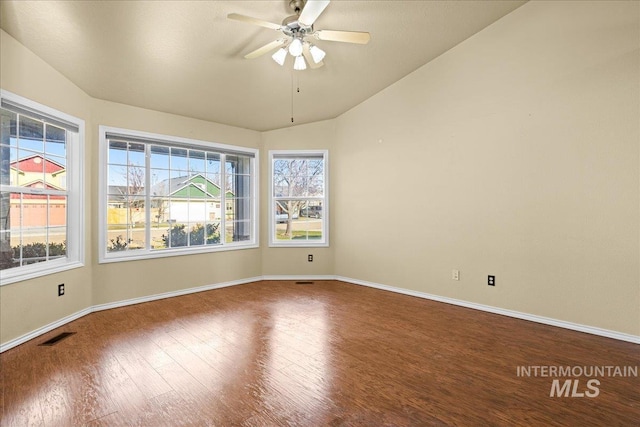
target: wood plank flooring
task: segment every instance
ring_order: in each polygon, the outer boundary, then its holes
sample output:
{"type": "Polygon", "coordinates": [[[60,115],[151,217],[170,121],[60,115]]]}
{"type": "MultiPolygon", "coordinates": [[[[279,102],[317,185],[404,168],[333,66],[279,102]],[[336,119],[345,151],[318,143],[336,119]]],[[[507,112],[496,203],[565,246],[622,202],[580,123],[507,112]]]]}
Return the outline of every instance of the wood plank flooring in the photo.
{"type": "Polygon", "coordinates": [[[273,280],[231,287],[94,313],[0,355],[1,426],[490,426],[629,426],[640,425],[640,379],[635,376],[600,376],[596,397],[550,397],[553,380],[579,379],[576,395],[587,391],[585,375],[577,378],[523,377],[517,375],[518,366],[640,366],[640,346],[633,344],[335,281],[315,281],[311,286],[273,280]],[[65,330],[77,333],[51,347],[37,345],[65,330]]]}

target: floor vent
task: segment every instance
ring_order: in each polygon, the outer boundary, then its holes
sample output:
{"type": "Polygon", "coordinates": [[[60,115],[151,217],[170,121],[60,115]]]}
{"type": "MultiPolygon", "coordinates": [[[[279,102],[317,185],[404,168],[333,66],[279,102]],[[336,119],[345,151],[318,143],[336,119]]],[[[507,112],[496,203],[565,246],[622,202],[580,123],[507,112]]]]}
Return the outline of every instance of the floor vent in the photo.
{"type": "Polygon", "coordinates": [[[315,283],[312,281],[296,281],[295,283],[300,285],[304,285],[313,284],[315,283]]]}
{"type": "Polygon", "coordinates": [[[38,345],[43,346],[52,346],[58,343],[68,337],[75,334],[75,332],[64,332],[38,345]]]}

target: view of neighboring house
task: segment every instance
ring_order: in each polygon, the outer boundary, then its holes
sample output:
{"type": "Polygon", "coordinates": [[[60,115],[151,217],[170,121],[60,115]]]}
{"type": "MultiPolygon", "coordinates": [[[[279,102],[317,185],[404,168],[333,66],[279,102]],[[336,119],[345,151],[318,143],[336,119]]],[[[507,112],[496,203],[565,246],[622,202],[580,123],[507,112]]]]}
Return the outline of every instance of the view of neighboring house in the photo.
{"type": "MultiPolygon", "coordinates": [[[[151,194],[152,198],[162,197],[163,206],[155,206],[158,215],[163,215],[167,219],[177,222],[212,221],[221,220],[221,191],[219,186],[201,174],[189,176],[183,176],[161,181],[152,188],[151,194]]],[[[227,210],[231,210],[233,205],[231,201],[227,200],[227,210]]],[[[227,198],[233,195],[227,192],[227,198]]],[[[162,217],[158,221],[163,222],[162,217]]]]}
{"type": "MultiPolygon", "coordinates": [[[[208,222],[221,220],[221,193],[220,186],[208,179],[202,174],[184,176],[163,180],[152,186],[151,191],[151,220],[158,223],[173,222],[179,223],[208,222]]],[[[128,199],[132,199],[136,197],[127,193],[127,186],[109,186],[109,199],[108,220],[109,224],[119,224],[126,223],[128,199]]],[[[139,207],[133,207],[130,214],[132,223],[144,221],[144,207],[142,203],[139,207]]],[[[232,193],[227,191],[226,212],[232,212],[233,208],[232,193]]]]}
{"type": "MultiPolygon", "coordinates": [[[[10,200],[10,224],[20,224],[24,227],[34,227],[66,225],[66,197],[59,195],[48,195],[49,205],[47,201],[47,195],[33,194],[22,194],[22,208],[20,204],[20,195],[12,192],[10,200]]],[[[64,191],[66,186],[66,168],[62,165],[38,154],[10,162],[10,185],[24,187],[64,191]]]]}

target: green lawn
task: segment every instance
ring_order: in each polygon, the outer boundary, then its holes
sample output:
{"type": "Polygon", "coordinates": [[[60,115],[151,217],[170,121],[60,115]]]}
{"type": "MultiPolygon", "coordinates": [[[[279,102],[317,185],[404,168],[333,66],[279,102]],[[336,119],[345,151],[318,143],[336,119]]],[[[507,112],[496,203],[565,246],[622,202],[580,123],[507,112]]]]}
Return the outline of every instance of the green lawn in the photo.
{"type": "MultiPolygon", "coordinates": [[[[294,230],[292,234],[291,240],[300,239],[298,240],[316,239],[320,239],[322,236],[322,232],[318,230],[314,231],[294,230]]],[[[279,240],[290,240],[283,232],[277,232],[276,237],[279,240]]]]}

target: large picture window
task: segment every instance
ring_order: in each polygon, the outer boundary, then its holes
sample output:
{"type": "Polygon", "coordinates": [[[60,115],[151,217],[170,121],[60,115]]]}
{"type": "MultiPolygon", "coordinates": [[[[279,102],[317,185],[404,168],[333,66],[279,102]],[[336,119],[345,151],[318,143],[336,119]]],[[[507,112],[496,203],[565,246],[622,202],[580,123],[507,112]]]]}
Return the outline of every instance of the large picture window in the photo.
{"type": "Polygon", "coordinates": [[[100,127],[101,151],[101,262],[250,247],[256,247],[256,195],[255,170],[257,150],[105,127],[100,127]]]}
{"type": "Polygon", "coordinates": [[[0,135],[0,179],[2,187],[0,198],[0,268],[4,284],[81,266],[83,259],[82,241],[80,237],[83,231],[81,178],[82,170],[81,157],[84,122],[78,119],[10,93],[2,91],[0,97],[1,130],[0,135]]]}
{"type": "Polygon", "coordinates": [[[270,246],[328,246],[328,151],[270,151],[270,177],[271,187],[270,210],[270,246]]]}

